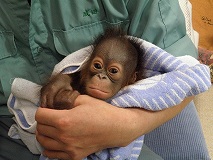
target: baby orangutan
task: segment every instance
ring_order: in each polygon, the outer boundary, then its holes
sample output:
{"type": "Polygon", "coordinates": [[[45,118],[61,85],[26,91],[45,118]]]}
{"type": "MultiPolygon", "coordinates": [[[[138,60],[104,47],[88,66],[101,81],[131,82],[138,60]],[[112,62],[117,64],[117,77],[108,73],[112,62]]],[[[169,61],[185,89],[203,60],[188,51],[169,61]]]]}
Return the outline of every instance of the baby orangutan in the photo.
{"type": "MultiPolygon", "coordinates": [[[[73,74],[69,75],[70,79],[71,89],[66,90],[67,93],[69,91],[71,96],[73,96],[71,101],[66,98],[61,97],[61,100],[57,100],[56,99],[57,103],[53,103],[54,107],[47,106],[50,108],[65,109],[64,105],[71,105],[76,97],[80,94],[85,94],[102,100],[106,100],[114,96],[119,90],[127,85],[133,84],[136,81],[142,79],[143,73],[141,69],[143,63],[140,57],[143,57],[138,53],[142,54],[139,44],[134,39],[129,37],[120,29],[107,29],[104,34],[99,37],[95,42],[92,54],[88,61],[86,63],[81,71],[73,74]]],[[[46,94],[42,92],[47,92],[48,90],[48,83],[41,91],[41,96],[46,94]]],[[[57,83],[62,83],[60,78],[59,82],[55,81],[57,83]]],[[[51,82],[49,85],[53,85],[51,82]]],[[[45,98],[48,100],[48,97],[45,98]]]]}

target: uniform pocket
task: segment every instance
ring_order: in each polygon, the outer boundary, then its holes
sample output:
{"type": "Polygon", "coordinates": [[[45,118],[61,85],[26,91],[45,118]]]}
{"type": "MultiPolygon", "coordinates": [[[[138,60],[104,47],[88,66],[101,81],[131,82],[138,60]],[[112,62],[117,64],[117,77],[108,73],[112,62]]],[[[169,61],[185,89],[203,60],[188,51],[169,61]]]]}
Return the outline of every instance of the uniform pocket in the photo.
{"type": "Polygon", "coordinates": [[[82,48],[92,44],[97,37],[102,33],[103,33],[105,28],[116,26],[120,26],[126,30],[128,29],[129,22],[128,20],[115,23],[111,23],[107,21],[103,20],[105,21],[101,21],[93,23],[86,25],[73,28],[70,30],[65,31],[61,30],[53,30],[54,44],[56,49],[58,53],[64,56],[66,56],[71,53],[82,48]]]}
{"type": "Polygon", "coordinates": [[[17,50],[14,39],[14,34],[12,32],[8,31],[4,32],[0,32],[0,59],[2,59],[15,55],[17,52],[17,50]]]}

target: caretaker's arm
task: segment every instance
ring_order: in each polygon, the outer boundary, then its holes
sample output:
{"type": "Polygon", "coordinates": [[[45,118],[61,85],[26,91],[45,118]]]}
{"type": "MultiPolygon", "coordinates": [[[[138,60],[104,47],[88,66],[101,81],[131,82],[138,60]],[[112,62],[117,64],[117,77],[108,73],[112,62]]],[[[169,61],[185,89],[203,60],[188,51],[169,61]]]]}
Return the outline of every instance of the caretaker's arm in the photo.
{"type": "Polygon", "coordinates": [[[192,100],[192,97],[185,99],[181,104],[162,111],[153,112],[142,109],[134,108],[125,109],[115,107],[103,101],[84,95],[79,95],[76,100],[73,109],[69,110],[54,110],[46,108],[39,108],[36,114],[37,126],[37,138],[38,140],[44,148],[44,154],[50,158],[66,159],[79,160],[93,153],[106,148],[125,146],[138,137],[149,132],[174,117],[192,100]]]}

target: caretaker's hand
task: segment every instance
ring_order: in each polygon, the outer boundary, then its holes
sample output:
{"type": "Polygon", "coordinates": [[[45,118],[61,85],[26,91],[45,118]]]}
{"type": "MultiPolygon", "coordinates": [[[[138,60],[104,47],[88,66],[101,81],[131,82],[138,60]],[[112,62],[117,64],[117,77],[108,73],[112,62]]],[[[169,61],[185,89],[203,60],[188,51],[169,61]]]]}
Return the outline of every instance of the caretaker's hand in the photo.
{"type": "Polygon", "coordinates": [[[126,146],[135,139],[159,126],[172,118],[180,112],[193,98],[186,98],[180,105],[158,112],[153,112],[141,109],[131,108],[126,109],[115,107],[103,101],[84,95],[79,95],[74,104],[75,108],[68,110],[56,110],[45,108],[39,108],[36,114],[37,126],[37,139],[44,148],[44,155],[50,158],[80,160],[93,153],[106,148],[126,146]]]}

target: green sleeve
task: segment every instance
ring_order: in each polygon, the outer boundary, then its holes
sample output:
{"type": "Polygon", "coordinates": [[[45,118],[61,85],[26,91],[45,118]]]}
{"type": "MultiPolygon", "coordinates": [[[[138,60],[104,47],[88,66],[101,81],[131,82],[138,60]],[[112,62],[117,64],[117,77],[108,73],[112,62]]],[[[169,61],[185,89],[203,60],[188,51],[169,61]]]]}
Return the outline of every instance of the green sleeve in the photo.
{"type": "Polygon", "coordinates": [[[135,36],[140,37],[164,49],[175,56],[188,55],[192,56],[197,57],[197,51],[194,45],[191,40],[186,33],[185,20],[182,11],[179,6],[179,1],[161,0],[142,1],[138,0],[139,1],[129,1],[127,8],[129,12],[129,19],[131,19],[131,23],[129,27],[129,33],[135,36]]]}
{"type": "Polygon", "coordinates": [[[14,78],[21,77],[32,81],[39,82],[38,77],[36,73],[36,68],[31,53],[28,40],[29,34],[29,21],[30,7],[26,0],[0,0],[0,115],[9,114],[6,105],[8,97],[10,93],[11,84],[14,78]]]}

